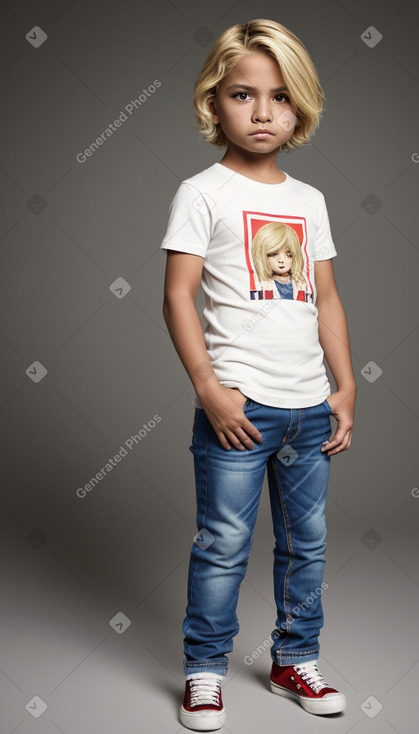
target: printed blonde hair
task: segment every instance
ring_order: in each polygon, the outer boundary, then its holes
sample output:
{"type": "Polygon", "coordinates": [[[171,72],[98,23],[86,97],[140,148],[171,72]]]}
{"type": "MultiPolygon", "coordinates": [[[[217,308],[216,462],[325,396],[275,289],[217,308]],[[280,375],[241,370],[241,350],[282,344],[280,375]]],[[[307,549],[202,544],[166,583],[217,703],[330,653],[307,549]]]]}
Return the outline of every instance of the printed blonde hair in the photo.
{"type": "Polygon", "coordinates": [[[252,255],[259,283],[273,278],[273,273],[267,255],[283,249],[289,249],[292,255],[291,276],[296,285],[305,285],[305,280],[303,275],[304,261],[298,236],[295,230],[286,224],[278,222],[270,222],[259,229],[252,241],[252,255]]]}
{"type": "Polygon", "coordinates": [[[237,24],[224,31],[214,43],[194,86],[193,102],[195,114],[195,123],[204,139],[221,148],[226,146],[228,141],[219,124],[212,121],[208,103],[210,99],[216,97],[220,83],[236,64],[247,54],[257,52],[265,52],[277,61],[291,98],[297,108],[296,114],[299,121],[290,140],[281,146],[281,150],[288,152],[293,148],[308,143],[320,121],[325,97],[316,69],[306,48],[302,42],[294,33],[275,21],[262,19],[254,19],[245,24],[237,24]]]}

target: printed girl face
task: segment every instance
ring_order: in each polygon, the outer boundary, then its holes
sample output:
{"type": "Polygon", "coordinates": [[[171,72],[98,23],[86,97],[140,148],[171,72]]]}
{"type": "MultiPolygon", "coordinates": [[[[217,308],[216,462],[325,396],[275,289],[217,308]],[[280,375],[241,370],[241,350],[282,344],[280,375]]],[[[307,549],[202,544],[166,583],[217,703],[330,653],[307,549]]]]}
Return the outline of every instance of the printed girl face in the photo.
{"type": "Polygon", "coordinates": [[[274,275],[284,276],[288,274],[291,270],[292,264],[292,254],[289,248],[285,246],[280,249],[273,252],[267,255],[270,266],[274,275]]]}
{"type": "Polygon", "coordinates": [[[219,123],[229,142],[228,149],[237,148],[253,153],[266,154],[277,149],[291,138],[297,121],[296,114],[296,106],[292,103],[277,62],[266,53],[256,52],[244,56],[221,82],[215,100],[210,102],[213,122],[219,123]]]}

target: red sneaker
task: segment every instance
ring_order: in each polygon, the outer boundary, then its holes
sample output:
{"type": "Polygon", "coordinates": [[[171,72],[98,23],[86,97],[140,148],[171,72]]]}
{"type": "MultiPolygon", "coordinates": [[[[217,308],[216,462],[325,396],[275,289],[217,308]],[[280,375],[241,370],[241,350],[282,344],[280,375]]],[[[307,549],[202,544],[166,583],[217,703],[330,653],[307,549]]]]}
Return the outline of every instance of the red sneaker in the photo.
{"type": "Polygon", "coordinates": [[[296,699],[307,712],[320,715],[337,713],[346,709],[346,699],[344,695],[328,685],[319,671],[316,662],[309,662],[295,665],[280,666],[273,663],[270,677],[271,689],[273,693],[296,699]]]}
{"type": "Polygon", "coordinates": [[[186,680],[184,699],[180,711],[180,721],[184,727],[197,731],[210,731],[222,728],[225,722],[225,709],[223,705],[221,686],[222,676],[215,673],[201,672],[192,674],[186,680]]]}

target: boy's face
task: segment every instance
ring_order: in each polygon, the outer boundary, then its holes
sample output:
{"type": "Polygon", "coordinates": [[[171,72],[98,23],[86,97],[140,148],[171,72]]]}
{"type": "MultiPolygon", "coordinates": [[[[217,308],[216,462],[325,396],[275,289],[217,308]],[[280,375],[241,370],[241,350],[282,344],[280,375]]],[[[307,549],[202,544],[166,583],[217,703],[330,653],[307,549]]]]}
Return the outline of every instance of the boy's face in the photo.
{"type": "Polygon", "coordinates": [[[266,53],[250,53],[242,58],[223,80],[220,84],[216,98],[210,101],[209,106],[214,123],[219,123],[229,142],[228,148],[237,147],[249,152],[265,154],[274,151],[291,138],[297,122],[295,104],[291,103],[289,93],[286,89],[284,80],[276,61],[266,53]],[[263,129],[264,133],[256,133],[263,129]]]}
{"type": "Polygon", "coordinates": [[[279,250],[268,254],[268,261],[274,275],[286,275],[290,272],[292,265],[292,252],[288,247],[284,247],[279,250]]]}

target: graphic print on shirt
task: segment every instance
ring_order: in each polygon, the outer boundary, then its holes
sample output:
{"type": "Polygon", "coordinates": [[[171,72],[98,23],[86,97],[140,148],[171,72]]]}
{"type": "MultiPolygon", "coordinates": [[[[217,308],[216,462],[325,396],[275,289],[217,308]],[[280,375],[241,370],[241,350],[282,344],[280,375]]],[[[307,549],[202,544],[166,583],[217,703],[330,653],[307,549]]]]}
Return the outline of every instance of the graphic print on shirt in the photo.
{"type": "Polygon", "coordinates": [[[249,291],[251,300],[286,299],[313,303],[314,298],[314,286],[307,249],[308,241],[306,219],[302,217],[270,214],[259,212],[243,211],[244,227],[244,242],[246,263],[249,273],[249,291]]]}

